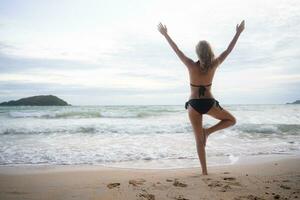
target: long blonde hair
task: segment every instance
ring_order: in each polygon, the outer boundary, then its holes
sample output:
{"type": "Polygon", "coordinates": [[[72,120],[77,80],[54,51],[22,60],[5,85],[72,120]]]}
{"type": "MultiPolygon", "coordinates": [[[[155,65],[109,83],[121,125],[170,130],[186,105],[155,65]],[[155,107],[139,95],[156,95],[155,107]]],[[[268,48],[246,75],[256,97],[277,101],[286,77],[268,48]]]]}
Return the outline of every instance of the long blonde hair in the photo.
{"type": "Polygon", "coordinates": [[[205,40],[200,40],[196,46],[196,53],[198,57],[200,63],[203,68],[202,70],[205,72],[206,72],[212,67],[212,63],[213,61],[215,56],[209,43],[205,40]]]}

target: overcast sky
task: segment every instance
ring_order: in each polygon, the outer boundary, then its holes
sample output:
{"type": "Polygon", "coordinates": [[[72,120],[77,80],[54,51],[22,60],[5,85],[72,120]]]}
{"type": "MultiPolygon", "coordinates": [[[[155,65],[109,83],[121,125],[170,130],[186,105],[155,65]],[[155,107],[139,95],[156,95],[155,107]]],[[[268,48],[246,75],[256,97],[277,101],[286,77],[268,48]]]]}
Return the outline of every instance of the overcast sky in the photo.
{"type": "Polygon", "coordinates": [[[245,1],[189,0],[183,1],[161,0],[62,0],[58,1],[46,0],[37,1],[31,0],[0,0],[0,102],[35,95],[52,94],[64,99],[74,105],[143,104],[170,104],[183,105],[189,95],[189,82],[187,70],[157,30],[157,25],[160,21],[167,26],[169,34],[185,54],[196,61],[195,46],[199,40],[205,39],[210,42],[217,56],[225,50],[235,33],[235,25],[245,19],[245,29],[233,51],[217,71],[213,85],[214,96],[223,104],[287,103],[300,98],[300,1],[296,0],[257,0],[245,1]]]}

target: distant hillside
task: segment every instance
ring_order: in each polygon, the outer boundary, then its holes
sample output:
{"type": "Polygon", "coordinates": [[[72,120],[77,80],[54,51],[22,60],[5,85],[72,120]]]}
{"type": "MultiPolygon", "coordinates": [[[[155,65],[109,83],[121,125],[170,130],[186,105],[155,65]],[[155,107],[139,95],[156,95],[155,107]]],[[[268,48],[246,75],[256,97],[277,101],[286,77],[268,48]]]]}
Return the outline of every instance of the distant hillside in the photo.
{"type": "Polygon", "coordinates": [[[291,103],[286,103],[289,104],[300,104],[300,100],[296,100],[295,102],[291,103]]]}
{"type": "Polygon", "coordinates": [[[35,96],[24,98],[22,98],[18,100],[14,100],[0,103],[0,106],[65,106],[70,105],[65,101],[55,96],[51,95],[38,95],[40,96],[35,96]]]}

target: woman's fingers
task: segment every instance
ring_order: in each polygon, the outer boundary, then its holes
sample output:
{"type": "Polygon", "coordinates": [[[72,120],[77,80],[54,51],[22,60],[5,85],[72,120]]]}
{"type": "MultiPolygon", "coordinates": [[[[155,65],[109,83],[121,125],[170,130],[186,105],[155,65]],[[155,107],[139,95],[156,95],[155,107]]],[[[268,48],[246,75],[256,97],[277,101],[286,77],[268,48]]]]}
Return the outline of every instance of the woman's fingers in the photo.
{"type": "Polygon", "coordinates": [[[244,20],[242,21],[240,26],[244,27],[245,21],[244,20]]]}
{"type": "Polygon", "coordinates": [[[244,19],[241,23],[241,26],[240,24],[242,31],[244,28],[245,22],[244,19]]]}
{"type": "Polygon", "coordinates": [[[158,26],[160,28],[160,30],[163,26],[160,22],[158,26]]]}
{"type": "Polygon", "coordinates": [[[243,19],[241,23],[236,25],[236,29],[237,31],[242,32],[244,28],[245,21],[243,19]]]}
{"type": "Polygon", "coordinates": [[[159,29],[167,29],[165,25],[162,25],[161,22],[158,26],[159,29]]]}
{"type": "Polygon", "coordinates": [[[164,36],[167,32],[167,28],[166,25],[164,25],[160,22],[157,26],[160,33],[162,33],[164,36]]]}
{"type": "Polygon", "coordinates": [[[161,23],[157,25],[158,29],[161,30],[161,25],[162,27],[161,23]]]}

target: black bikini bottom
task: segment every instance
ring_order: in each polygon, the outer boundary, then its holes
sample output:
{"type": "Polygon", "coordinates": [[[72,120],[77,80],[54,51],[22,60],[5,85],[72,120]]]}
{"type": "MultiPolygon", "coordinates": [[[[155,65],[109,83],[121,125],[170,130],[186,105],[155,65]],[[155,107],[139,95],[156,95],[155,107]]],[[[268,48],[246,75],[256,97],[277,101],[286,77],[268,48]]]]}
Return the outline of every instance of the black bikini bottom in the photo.
{"type": "Polygon", "coordinates": [[[221,110],[223,109],[219,104],[219,103],[216,99],[212,98],[204,98],[202,99],[191,99],[185,103],[185,107],[187,110],[188,106],[189,105],[190,105],[197,111],[201,114],[205,114],[206,113],[216,104],[216,106],[220,108],[221,110]]]}

